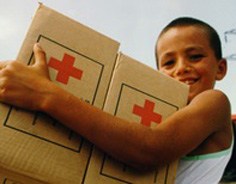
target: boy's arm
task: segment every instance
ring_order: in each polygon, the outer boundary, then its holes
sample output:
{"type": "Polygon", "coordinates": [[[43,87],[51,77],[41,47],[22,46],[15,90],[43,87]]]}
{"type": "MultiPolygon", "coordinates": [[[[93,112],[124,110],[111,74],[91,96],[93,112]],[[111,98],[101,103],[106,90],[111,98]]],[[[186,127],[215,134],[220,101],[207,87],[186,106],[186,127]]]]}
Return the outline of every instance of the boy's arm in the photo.
{"type": "Polygon", "coordinates": [[[206,139],[206,138],[224,128],[223,123],[230,121],[230,112],[229,103],[225,95],[218,91],[211,90],[204,92],[196,97],[188,106],[180,110],[164,121],[154,129],[135,123],[125,121],[104,112],[84,102],[55,85],[49,80],[47,67],[44,55],[41,49],[35,46],[34,47],[36,62],[33,66],[26,66],[18,62],[4,62],[0,64],[0,101],[32,110],[40,110],[47,113],[86,138],[111,155],[128,164],[142,168],[145,166],[156,166],[167,163],[188,153],[194,149],[206,139]]]}
{"type": "MultiPolygon", "coordinates": [[[[162,124],[162,128],[171,136],[173,140],[169,140],[168,145],[173,144],[173,150],[169,150],[171,154],[169,159],[171,159],[171,156],[175,157],[175,156],[179,157],[188,154],[197,149],[200,145],[207,144],[212,146],[204,147],[204,151],[208,153],[215,152],[229,147],[232,139],[231,122],[230,104],[228,99],[225,94],[220,91],[214,90],[209,90],[203,92],[197,96],[191,101],[189,105],[185,107],[166,119],[165,123],[162,124]]],[[[168,158],[169,155],[166,153],[168,158]]]]}
{"type": "MultiPolygon", "coordinates": [[[[105,113],[98,109],[93,107],[71,95],[59,88],[55,86],[50,90],[53,91],[43,109],[52,116],[56,118],[92,142],[106,152],[130,165],[137,166],[142,168],[146,166],[151,167],[168,163],[189,153],[195,149],[205,140],[212,135],[230,126],[230,108],[228,100],[222,92],[213,90],[206,91],[197,96],[189,105],[173,114],[159,125],[155,128],[149,128],[140,124],[126,121],[105,113]]],[[[216,145],[216,151],[218,149],[223,145],[216,145]]]]}

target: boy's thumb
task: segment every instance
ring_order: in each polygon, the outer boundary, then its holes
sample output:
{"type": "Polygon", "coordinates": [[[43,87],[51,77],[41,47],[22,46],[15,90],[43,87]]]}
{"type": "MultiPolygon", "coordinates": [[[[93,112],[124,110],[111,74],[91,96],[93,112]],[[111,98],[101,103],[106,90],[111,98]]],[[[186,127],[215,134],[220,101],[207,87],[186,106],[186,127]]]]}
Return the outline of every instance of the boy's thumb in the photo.
{"type": "Polygon", "coordinates": [[[37,44],[34,44],[33,51],[34,51],[35,59],[35,63],[33,64],[34,66],[37,65],[42,65],[40,66],[45,65],[47,65],[46,60],[46,55],[44,51],[41,47],[39,43],[35,43],[37,44]]]}
{"type": "Polygon", "coordinates": [[[31,66],[38,70],[38,72],[39,72],[43,75],[49,79],[50,79],[49,74],[46,58],[46,54],[39,44],[40,43],[36,43],[33,48],[34,53],[35,57],[35,63],[31,66]]]}

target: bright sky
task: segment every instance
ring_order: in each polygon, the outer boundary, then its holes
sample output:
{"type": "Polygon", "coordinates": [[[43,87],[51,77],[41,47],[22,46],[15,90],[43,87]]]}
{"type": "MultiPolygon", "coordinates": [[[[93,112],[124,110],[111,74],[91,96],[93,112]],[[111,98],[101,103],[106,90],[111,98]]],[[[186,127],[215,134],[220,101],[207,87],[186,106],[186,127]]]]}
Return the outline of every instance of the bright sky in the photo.
{"type": "MultiPolygon", "coordinates": [[[[116,40],[121,43],[120,51],[154,68],[155,68],[154,47],[156,38],[161,30],[168,22],[177,17],[182,16],[190,16],[204,20],[213,26],[218,32],[222,40],[224,56],[228,58],[228,73],[226,78],[221,82],[217,83],[216,88],[223,90],[228,96],[231,102],[233,114],[236,114],[236,49],[236,21],[235,16],[236,8],[234,0],[200,0],[196,1],[182,0],[167,0],[163,1],[151,0],[86,0],[40,0],[43,4],[56,10],[116,40]]],[[[9,1],[0,0],[0,60],[6,60],[15,58],[23,40],[32,18],[38,6],[38,1],[34,0],[26,0],[22,1],[16,0],[7,0],[9,1]]]]}

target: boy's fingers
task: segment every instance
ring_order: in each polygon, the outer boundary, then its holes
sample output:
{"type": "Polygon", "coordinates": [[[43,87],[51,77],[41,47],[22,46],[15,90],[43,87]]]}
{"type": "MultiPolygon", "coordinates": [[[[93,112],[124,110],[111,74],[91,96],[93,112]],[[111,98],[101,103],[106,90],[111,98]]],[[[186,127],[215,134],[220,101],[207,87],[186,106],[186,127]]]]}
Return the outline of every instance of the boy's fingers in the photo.
{"type": "Polygon", "coordinates": [[[36,43],[33,48],[33,49],[35,56],[35,64],[33,65],[43,65],[41,64],[45,65],[46,63],[46,55],[44,51],[39,44],[40,43],[36,43]]]}
{"type": "Polygon", "coordinates": [[[35,62],[32,66],[36,68],[37,68],[37,69],[41,74],[49,79],[50,79],[49,74],[46,58],[46,54],[44,50],[43,50],[39,44],[40,43],[36,43],[33,48],[33,49],[35,56],[35,62]]]}

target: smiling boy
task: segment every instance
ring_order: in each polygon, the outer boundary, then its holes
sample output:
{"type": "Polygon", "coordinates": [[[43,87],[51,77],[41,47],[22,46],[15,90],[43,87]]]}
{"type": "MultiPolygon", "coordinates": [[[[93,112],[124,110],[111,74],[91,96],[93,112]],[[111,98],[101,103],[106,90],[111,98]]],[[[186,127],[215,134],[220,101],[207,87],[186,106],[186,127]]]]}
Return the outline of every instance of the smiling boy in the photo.
{"type": "Polygon", "coordinates": [[[166,27],[159,36],[156,48],[157,63],[160,71],[165,74],[189,85],[190,89],[188,101],[188,105],[172,115],[157,127],[151,128],[115,117],[100,110],[86,103],[60,88],[50,81],[44,52],[37,43],[34,47],[35,59],[35,64],[31,66],[27,66],[17,61],[6,61],[0,63],[0,101],[31,110],[42,111],[48,114],[72,129],[95,144],[110,155],[134,167],[141,169],[147,169],[169,163],[174,160],[182,158],[178,170],[176,183],[185,184],[197,183],[202,184],[206,183],[209,184],[218,183],[221,177],[232,152],[232,131],[230,105],[229,101],[224,93],[213,89],[216,80],[222,80],[226,73],[226,61],[222,58],[219,38],[215,30],[203,22],[190,18],[181,18],[175,20],[166,27]]]}
{"type": "MultiPolygon", "coordinates": [[[[224,78],[227,69],[226,60],[222,58],[221,45],[219,37],[215,30],[210,26],[202,21],[190,18],[181,18],[173,21],[163,30],[158,40],[156,48],[157,63],[161,71],[167,75],[190,86],[189,100],[190,114],[196,107],[196,113],[200,113],[198,117],[193,115],[192,118],[196,118],[196,120],[191,120],[191,115],[186,128],[193,130],[192,135],[199,134],[199,138],[202,137],[202,140],[198,146],[187,154],[189,155],[181,160],[178,172],[177,183],[218,183],[230,156],[228,148],[231,146],[232,150],[232,134],[231,125],[229,117],[230,111],[230,105],[224,94],[219,91],[213,90],[216,80],[220,80],[224,78]],[[195,129],[194,121],[199,127],[195,129]],[[189,172],[192,168],[194,172],[189,172]]],[[[192,141],[197,140],[195,136],[192,141]]]]}

